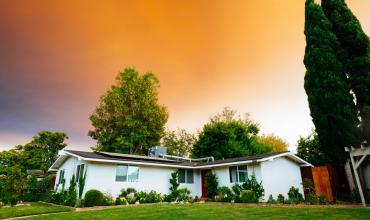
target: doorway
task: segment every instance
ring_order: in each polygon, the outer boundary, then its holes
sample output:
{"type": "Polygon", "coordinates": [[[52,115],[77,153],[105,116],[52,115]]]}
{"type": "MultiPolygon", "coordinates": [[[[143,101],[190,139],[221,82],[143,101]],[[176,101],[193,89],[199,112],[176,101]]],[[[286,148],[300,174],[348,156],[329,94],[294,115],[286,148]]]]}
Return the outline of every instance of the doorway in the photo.
{"type": "Polygon", "coordinates": [[[210,170],[201,170],[201,186],[202,194],[202,198],[206,198],[207,196],[206,178],[206,176],[207,174],[213,172],[210,170]]]}

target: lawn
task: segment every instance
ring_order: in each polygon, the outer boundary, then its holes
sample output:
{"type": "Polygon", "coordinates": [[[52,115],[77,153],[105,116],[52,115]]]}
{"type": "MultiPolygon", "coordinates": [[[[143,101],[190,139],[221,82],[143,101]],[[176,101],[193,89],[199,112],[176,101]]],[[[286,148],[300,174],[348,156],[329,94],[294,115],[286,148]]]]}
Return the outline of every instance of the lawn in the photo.
{"type": "Polygon", "coordinates": [[[31,203],[31,205],[29,206],[21,206],[4,208],[0,208],[0,219],[15,217],[25,216],[39,214],[51,213],[64,212],[70,211],[73,209],[63,207],[55,206],[50,204],[40,203],[31,203]]]}
{"type": "Polygon", "coordinates": [[[182,219],[208,219],[212,220],[221,219],[306,219],[333,219],[337,220],[344,219],[348,220],[353,219],[370,219],[370,209],[360,208],[356,209],[340,208],[314,208],[272,207],[250,206],[230,205],[210,204],[160,205],[134,206],[102,210],[78,212],[64,213],[47,216],[34,217],[30,219],[53,219],[57,220],[80,219],[108,219],[112,220],[117,219],[171,219],[177,220],[182,219]]]}

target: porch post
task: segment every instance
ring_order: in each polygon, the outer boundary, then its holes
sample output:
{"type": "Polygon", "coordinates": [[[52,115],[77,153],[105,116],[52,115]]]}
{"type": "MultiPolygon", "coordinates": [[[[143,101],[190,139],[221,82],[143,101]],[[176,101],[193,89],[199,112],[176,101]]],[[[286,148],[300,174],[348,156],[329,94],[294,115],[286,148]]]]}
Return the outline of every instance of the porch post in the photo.
{"type": "Polygon", "coordinates": [[[360,164],[360,163],[357,165],[354,160],[352,153],[350,151],[350,157],[352,165],[353,168],[356,181],[358,190],[361,198],[362,204],[365,208],[366,206],[366,204],[362,188],[360,180],[358,175],[357,168],[360,164]]]}

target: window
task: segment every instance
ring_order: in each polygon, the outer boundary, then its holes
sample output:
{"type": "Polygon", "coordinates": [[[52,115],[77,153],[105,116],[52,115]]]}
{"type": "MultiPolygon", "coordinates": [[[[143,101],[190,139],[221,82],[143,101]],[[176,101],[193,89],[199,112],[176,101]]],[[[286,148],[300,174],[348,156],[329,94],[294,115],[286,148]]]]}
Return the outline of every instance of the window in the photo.
{"type": "Polygon", "coordinates": [[[60,170],[58,184],[62,184],[63,178],[64,180],[64,175],[65,171],[64,170],[60,170]]]}
{"type": "Polygon", "coordinates": [[[76,178],[76,182],[78,182],[82,175],[83,176],[84,174],[84,167],[85,165],[83,164],[81,164],[77,166],[76,178]]]}
{"type": "Polygon", "coordinates": [[[116,169],[116,181],[121,182],[138,182],[139,176],[139,167],[134,166],[118,165],[116,169]]]}
{"type": "Polygon", "coordinates": [[[180,169],[178,170],[179,172],[178,179],[179,183],[186,183],[190,184],[194,183],[194,171],[189,169],[180,169]]]}
{"type": "Polygon", "coordinates": [[[231,183],[238,182],[245,182],[247,180],[248,176],[247,166],[235,166],[233,167],[229,167],[230,181],[231,183]]]}

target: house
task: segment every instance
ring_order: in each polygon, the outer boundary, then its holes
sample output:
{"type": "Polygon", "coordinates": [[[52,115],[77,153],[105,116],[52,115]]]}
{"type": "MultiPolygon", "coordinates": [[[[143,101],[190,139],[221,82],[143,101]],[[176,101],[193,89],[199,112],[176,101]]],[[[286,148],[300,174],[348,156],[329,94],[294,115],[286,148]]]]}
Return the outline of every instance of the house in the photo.
{"type": "Polygon", "coordinates": [[[218,178],[220,186],[226,186],[231,187],[236,183],[242,183],[249,176],[255,174],[257,181],[262,181],[265,192],[264,198],[265,202],[270,194],[276,198],[278,194],[282,194],[286,196],[291,186],[297,187],[303,195],[303,190],[301,184],[302,180],[300,166],[313,166],[290,152],[273,153],[261,155],[228,159],[220,160],[212,160],[213,158],[196,159],[182,158],[166,155],[158,156],[142,156],[102,152],[90,152],[71,150],[63,150],[59,152],[59,156],[49,170],[57,172],[55,187],[57,190],[61,188],[62,179],[65,178],[65,188],[69,188],[69,181],[74,173],[78,180],[80,175],[86,174],[85,186],[84,191],[85,192],[91,189],[96,189],[109,194],[114,197],[118,196],[123,188],[132,187],[139,191],[147,191],[154,190],[163,194],[168,194],[170,186],[169,180],[173,171],[179,170],[179,177],[180,187],[187,187],[191,192],[191,196],[205,197],[207,193],[207,189],[205,183],[205,176],[208,172],[212,172],[216,174],[218,178]]]}

